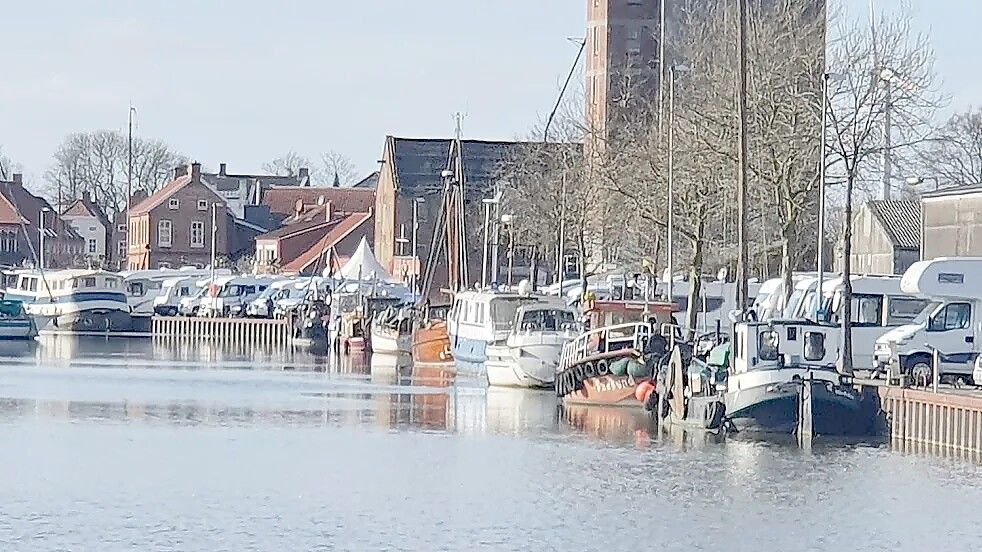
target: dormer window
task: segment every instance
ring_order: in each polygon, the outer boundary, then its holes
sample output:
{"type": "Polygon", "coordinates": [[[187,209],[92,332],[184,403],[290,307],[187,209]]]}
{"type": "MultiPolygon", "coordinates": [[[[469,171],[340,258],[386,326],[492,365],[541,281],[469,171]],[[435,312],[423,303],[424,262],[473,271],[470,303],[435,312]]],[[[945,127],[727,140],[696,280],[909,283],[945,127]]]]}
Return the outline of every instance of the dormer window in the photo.
{"type": "Polygon", "coordinates": [[[171,198],[168,203],[168,207],[172,210],[176,210],[180,208],[180,203],[178,199],[176,198],[171,198]]]}

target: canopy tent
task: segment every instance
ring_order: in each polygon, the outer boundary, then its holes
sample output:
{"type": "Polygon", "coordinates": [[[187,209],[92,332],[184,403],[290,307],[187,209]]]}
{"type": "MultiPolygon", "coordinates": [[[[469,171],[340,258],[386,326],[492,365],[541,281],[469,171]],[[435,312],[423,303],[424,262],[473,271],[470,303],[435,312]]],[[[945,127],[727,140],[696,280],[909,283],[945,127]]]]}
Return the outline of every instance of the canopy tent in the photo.
{"type": "Polygon", "coordinates": [[[392,277],[377,259],[368,244],[366,239],[363,236],[355,252],[337,274],[338,278],[346,280],[379,280],[389,282],[395,281],[392,277]]]}

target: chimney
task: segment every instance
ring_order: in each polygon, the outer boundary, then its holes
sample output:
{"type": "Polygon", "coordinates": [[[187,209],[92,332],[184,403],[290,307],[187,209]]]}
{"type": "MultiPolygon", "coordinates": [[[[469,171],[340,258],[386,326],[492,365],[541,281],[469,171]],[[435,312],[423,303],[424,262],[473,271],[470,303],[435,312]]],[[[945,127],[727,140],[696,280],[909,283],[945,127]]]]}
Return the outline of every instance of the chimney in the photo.
{"type": "Polygon", "coordinates": [[[219,176],[226,176],[227,172],[227,164],[225,163],[220,163],[219,170],[219,176]]]}
{"type": "Polygon", "coordinates": [[[331,222],[333,215],[333,206],[331,201],[328,201],[324,204],[325,208],[325,222],[331,222]]]}
{"type": "Polygon", "coordinates": [[[195,161],[191,163],[190,168],[190,172],[191,180],[195,182],[200,182],[201,168],[201,164],[195,161]]]}
{"type": "Polygon", "coordinates": [[[91,202],[91,196],[90,191],[86,190],[82,192],[82,196],[81,198],[83,202],[91,202]]]}
{"type": "Polygon", "coordinates": [[[187,174],[187,166],[179,166],[174,168],[173,179],[175,180],[187,174]]]}
{"type": "Polygon", "coordinates": [[[12,184],[19,186],[23,184],[23,178],[22,173],[13,173],[12,176],[12,184]]]}
{"type": "Polygon", "coordinates": [[[310,186],[309,175],[309,168],[305,167],[301,167],[298,171],[298,178],[300,186],[310,186]]]}

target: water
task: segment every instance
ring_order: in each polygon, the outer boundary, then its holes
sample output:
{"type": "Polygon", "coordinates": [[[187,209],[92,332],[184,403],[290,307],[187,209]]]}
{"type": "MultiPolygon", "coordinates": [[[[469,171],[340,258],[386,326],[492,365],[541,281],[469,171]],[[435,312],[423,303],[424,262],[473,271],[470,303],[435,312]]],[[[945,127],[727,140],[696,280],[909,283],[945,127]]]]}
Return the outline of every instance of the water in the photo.
{"type": "Polygon", "coordinates": [[[306,356],[154,345],[135,341],[59,341],[33,347],[0,343],[0,550],[638,550],[978,550],[982,543],[982,526],[975,511],[982,498],[982,469],[970,461],[901,454],[885,446],[819,445],[807,452],[793,446],[679,434],[660,436],[642,415],[632,411],[583,408],[559,415],[552,394],[486,388],[473,379],[449,384],[439,373],[400,372],[390,360],[367,367],[306,356]]]}

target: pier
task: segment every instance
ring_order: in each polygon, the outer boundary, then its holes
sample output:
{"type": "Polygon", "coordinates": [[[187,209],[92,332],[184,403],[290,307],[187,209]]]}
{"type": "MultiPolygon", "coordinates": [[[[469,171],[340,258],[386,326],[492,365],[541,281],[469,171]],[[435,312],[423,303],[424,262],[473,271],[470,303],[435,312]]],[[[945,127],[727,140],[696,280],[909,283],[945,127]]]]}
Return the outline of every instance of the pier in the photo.
{"type": "Polygon", "coordinates": [[[169,317],[154,316],[152,320],[150,336],[155,339],[192,341],[203,340],[225,343],[242,343],[258,346],[276,347],[291,345],[291,326],[288,320],[279,320],[240,318],[169,317]]]}
{"type": "Polygon", "coordinates": [[[938,392],[920,389],[881,385],[875,387],[882,406],[887,415],[889,437],[893,445],[903,450],[982,454],[982,394],[976,391],[965,392],[952,389],[938,392]]]}

